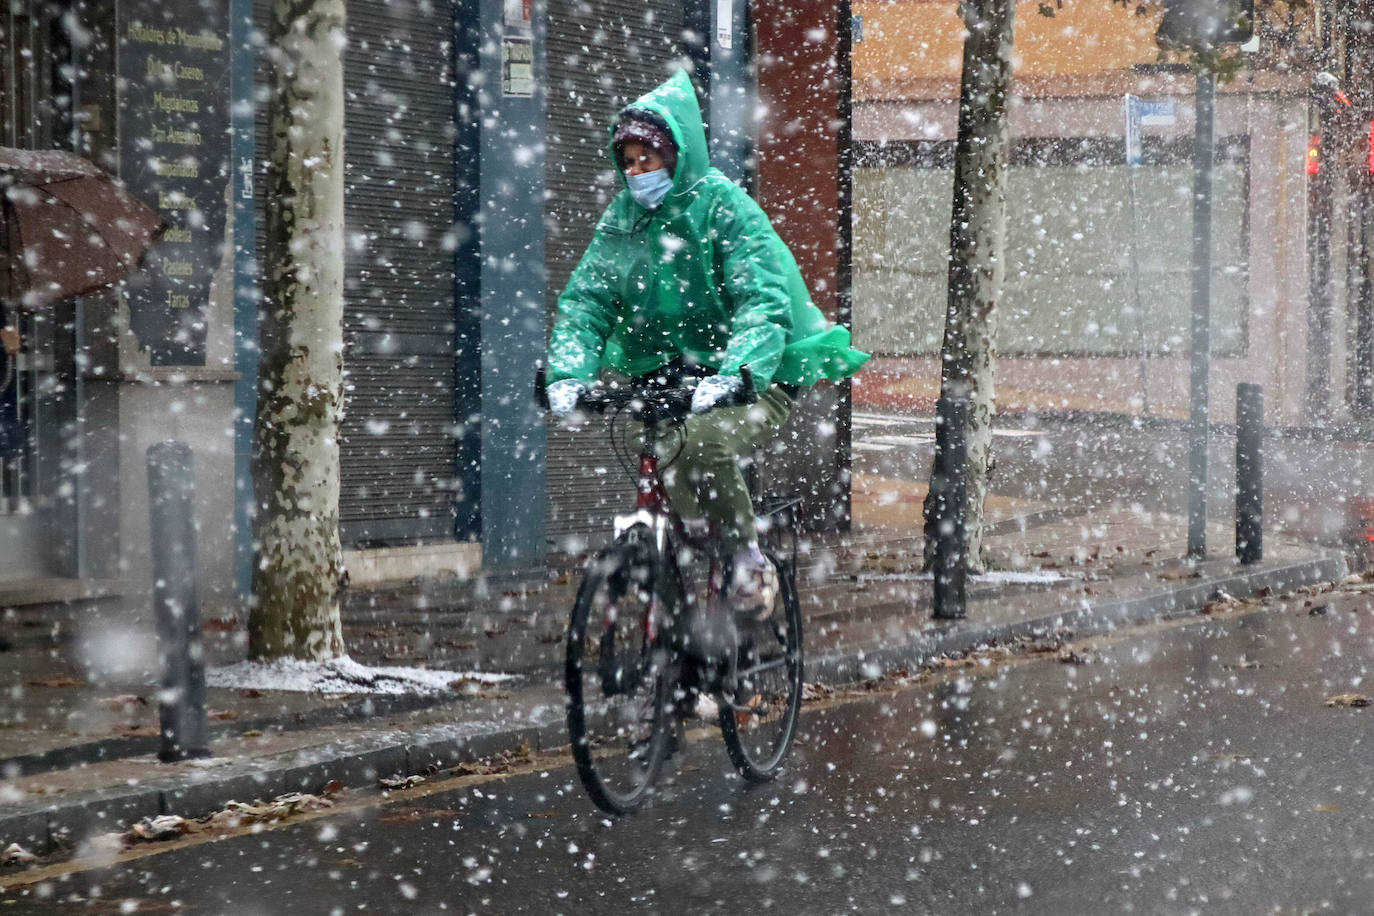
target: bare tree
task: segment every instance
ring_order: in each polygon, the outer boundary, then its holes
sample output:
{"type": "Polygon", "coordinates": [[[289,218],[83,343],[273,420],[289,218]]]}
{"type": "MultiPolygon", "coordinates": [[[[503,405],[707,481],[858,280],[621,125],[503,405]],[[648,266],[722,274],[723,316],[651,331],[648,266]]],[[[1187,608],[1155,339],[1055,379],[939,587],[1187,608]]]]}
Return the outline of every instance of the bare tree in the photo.
{"type": "MultiPolygon", "coordinates": [[[[941,522],[961,521],[968,570],[981,572],[986,565],[983,553],[985,499],[992,465],[992,421],[995,411],[996,307],[1002,292],[1005,228],[1005,193],[1009,147],[1007,104],[1011,86],[1015,3],[1011,0],[962,0],[960,8],[966,31],[962,70],[949,257],[946,323],[941,351],[941,406],[956,397],[968,402],[966,429],[951,431],[966,445],[961,506],[947,504],[960,491],[941,477],[943,440],[938,438],[929,491],[924,507],[925,533],[924,567],[933,568],[941,522]]],[[[1280,60],[1287,66],[1304,58],[1314,20],[1307,0],[1259,0],[1255,9],[1269,49],[1261,61],[1280,60]]],[[[1195,69],[1211,71],[1226,81],[1250,60],[1224,42],[1185,50],[1195,69]]],[[[1109,0],[1133,14],[1182,13],[1185,32],[1201,0],[1109,0]]],[[[1226,11],[1240,6],[1236,0],[1204,0],[1208,10],[1220,11],[1219,26],[1225,29],[1244,24],[1230,21],[1226,11]]],[[[1038,5],[1041,15],[1052,16],[1066,0],[1051,0],[1038,5]]],[[[1169,48],[1168,36],[1161,35],[1161,47],[1169,48]]],[[[950,415],[942,409],[942,422],[950,415]]]]}
{"type": "Polygon", "coordinates": [[[1003,287],[1007,165],[1009,145],[1007,107],[1011,87],[1015,0],[965,0],[959,7],[966,28],[954,173],[953,208],[951,219],[946,320],[942,345],[941,403],[960,397],[968,401],[967,428],[962,433],[967,451],[964,471],[965,495],[962,507],[941,504],[953,489],[936,478],[942,461],[938,449],[928,498],[925,503],[925,566],[931,567],[941,518],[963,520],[969,569],[982,570],[983,510],[991,461],[992,422],[995,410],[994,372],[996,308],[1003,287]]]}
{"type": "Polygon", "coordinates": [[[339,431],[342,408],[342,338],[344,226],[344,163],[343,159],[345,0],[274,0],[269,38],[275,83],[271,107],[271,142],[264,280],[265,302],[260,320],[261,358],[253,466],[256,495],[254,601],[249,620],[250,654],[253,658],[292,657],[324,660],[344,652],[338,600],[342,563],[338,524],[339,488],[339,431]]]}

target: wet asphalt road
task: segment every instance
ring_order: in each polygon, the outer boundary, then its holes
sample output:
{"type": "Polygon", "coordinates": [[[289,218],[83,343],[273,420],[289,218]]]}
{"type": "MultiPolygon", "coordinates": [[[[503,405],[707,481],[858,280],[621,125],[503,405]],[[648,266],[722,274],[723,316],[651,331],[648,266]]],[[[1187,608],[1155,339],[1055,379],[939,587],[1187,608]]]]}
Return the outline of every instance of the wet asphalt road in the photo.
{"type": "Polygon", "coordinates": [[[983,913],[1353,913],[1374,911],[1374,760],[1368,740],[1374,709],[1326,706],[1333,695],[1374,693],[1374,592],[1348,590],[1334,595],[1300,596],[1223,616],[1147,628],[1074,645],[1068,661],[1052,652],[1009,662],[992,659],[941,672],[923,682],[808,709],[793,766],[779,783],[751,791],[729,776],[719,738],[708,731],[680,757],[680,770],[652,809],[613,823],[593,812],[566,765],[374,803],[308,822],[182,848],[0,894],[0,913],[481,913],[778,912],[801,914],[896,912],[983,913]]]}

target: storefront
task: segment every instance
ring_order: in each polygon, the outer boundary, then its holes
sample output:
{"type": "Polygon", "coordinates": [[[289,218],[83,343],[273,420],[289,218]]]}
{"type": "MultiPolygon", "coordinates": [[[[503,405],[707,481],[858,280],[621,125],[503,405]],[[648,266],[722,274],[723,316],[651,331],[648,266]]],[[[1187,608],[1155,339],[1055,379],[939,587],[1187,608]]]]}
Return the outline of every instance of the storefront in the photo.
{"type": "MultiPolygon", "coordinates": [[[[588,460],[588,444],[547,430],[530,396],[533,368],[543,356],[552,306],[616,183],[604,159],[605,129],[614,111],[685,63],[702,81],[714,156],[733,176],[746,181],[753,133],[752,35],[745,4],[593,2],[354,0],[348,4],[346,151],[345,417],[342,432],[341,532],[353,584],[538,564],[549,548],[578,547],[627,489],[608,474],[610,454],[588,460]]],[[[74,149],[119,177],[169,224],[144,266],[123,288],[18,316],[22,345],[5,399],[3,491],[0,495],[0,584],[36,579],[55,596],[70,584],[144,605],[150,589],[145,449],[168,437],[189,442],[195,454],[201,597],[209,615],[239,607],[251,572],[251,440],[257,365],[258,267],[267,161],[268,1],[210,0],[195,5],[119,0],[79,23],[67,6],[27,0],[5,7],[0,102],[7,146],[74,149]],[[62,37],[79,25],[78,50],[62,37]]]]}

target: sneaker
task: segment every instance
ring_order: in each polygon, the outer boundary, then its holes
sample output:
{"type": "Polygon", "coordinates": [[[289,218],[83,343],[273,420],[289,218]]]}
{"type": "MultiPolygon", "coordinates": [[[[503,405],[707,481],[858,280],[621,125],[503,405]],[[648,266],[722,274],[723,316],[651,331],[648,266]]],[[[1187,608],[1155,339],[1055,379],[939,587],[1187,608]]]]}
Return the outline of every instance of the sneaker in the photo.
{"type": "Polygon", "coordinates": [[[734,558],[730,592],[731,602],[738,616],[751,616],[760,621],[765,620],[771,615],[778,595],[779,585],[777,571],[773,563],[764,556],[756,544],[738,552],[734,558]]]}
{"type": "Polygon", "coordinates": [[[704,693],[699,693],[692,711],[693,717],[706,721],[715,721],[719,715],[719,705],[715,699],[704,693]]]}

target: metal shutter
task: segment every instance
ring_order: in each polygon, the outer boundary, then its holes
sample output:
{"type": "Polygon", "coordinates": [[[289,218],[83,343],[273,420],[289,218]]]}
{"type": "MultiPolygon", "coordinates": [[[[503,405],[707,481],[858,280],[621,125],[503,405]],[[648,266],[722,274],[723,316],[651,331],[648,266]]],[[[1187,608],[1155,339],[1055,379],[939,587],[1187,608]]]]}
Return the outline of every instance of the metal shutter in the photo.
{"type": "MultiPolygon", "coordinates": [[[[457,475],[454,413],[455,279],[452,255],[443,244],[454,223],[455,175],[452,136],[455,113],[450,8],[409,0],[349,0],[347,18],[345,149],[346,163],[345,412],[341,434],[341,536],[346,546],[365,546],[453,538],[453,492],[457,475]]],[[[266,160],[265,106],[259,106],[259,158],[266,160]]],[[[269,8],[259,0],[254,9],[265,30],[269,8]]]]}
{"type": "MultiPolygon", "coordinates": [[[[591,238],[596,221],[619,185],[605,153],[608,126],[616,111],[665,79],[686,54],[681,42],[684,25],[684,7],[668,0],[550,0],[547,53],[548,87],[546,166],[546,260],[550,311],[591,238]]],[[[574,435],[551,425],[547,453],[549,508],[547,531],[559,547],[576,547],[580,535],[598,535],[607,528],[610,513],[632,501],[632,486],[619,469],[597,425],[574,435]]]]}

